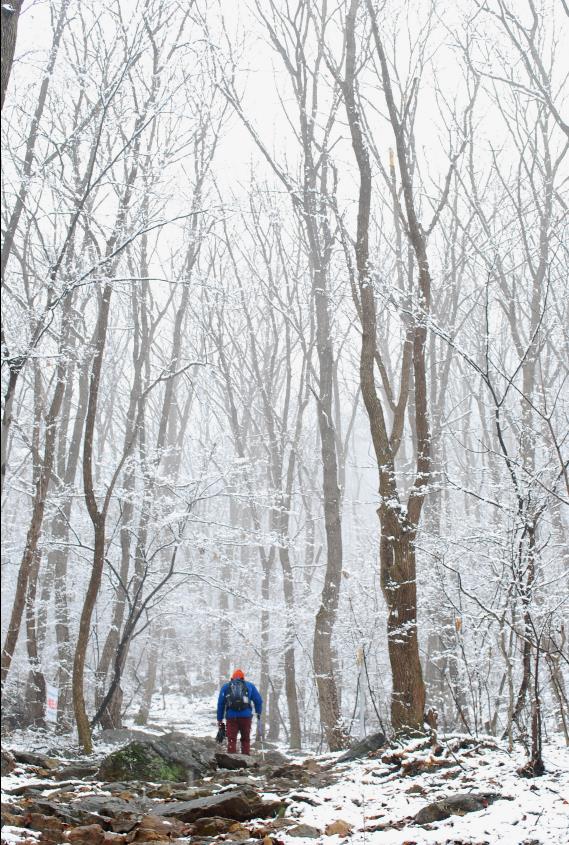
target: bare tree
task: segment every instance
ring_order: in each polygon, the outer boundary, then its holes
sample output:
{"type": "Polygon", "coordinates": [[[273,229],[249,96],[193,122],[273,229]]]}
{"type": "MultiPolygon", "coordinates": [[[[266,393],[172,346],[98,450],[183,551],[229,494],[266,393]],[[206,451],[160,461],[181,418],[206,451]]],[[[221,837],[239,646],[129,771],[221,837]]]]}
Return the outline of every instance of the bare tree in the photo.
{"type": "Polygon", "coordinates": [[[10,0],[12,1],[3,3],[0,9],[1,35],[1,62],[0,85],[0,108],[3,108],[7,88],[12,68],[15,50],[19,17],[21,10],[23,0],[10,0]]]}

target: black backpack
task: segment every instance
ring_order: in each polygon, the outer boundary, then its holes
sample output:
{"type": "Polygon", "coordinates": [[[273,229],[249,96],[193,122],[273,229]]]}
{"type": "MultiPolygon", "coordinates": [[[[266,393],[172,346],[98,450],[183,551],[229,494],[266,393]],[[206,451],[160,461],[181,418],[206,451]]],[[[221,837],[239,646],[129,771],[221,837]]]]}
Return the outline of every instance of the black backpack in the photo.
{"type": "Polygon", "coordinates": [[[241,711],[250,708],[251,704],[249,690],[244,680],[240,679],[235,679],[230,681],[226,697],[226,704],[227,708],[236,711],[241,711]]]}

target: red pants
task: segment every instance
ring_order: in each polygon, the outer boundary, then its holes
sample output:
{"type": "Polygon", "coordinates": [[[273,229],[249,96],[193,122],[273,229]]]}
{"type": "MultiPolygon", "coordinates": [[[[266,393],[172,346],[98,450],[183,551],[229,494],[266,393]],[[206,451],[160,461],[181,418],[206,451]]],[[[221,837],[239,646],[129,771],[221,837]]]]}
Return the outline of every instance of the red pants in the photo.
{"type": "Polygon", "coordinates": [[[226,723],[227,743],[227,749],[228,753],[236,753],[236,745],[238,733],[241,735],[241,752],[246,755],[250,755],[250,737],[252,717],[238,717],[236,718],[227,718],[226,723]]]}

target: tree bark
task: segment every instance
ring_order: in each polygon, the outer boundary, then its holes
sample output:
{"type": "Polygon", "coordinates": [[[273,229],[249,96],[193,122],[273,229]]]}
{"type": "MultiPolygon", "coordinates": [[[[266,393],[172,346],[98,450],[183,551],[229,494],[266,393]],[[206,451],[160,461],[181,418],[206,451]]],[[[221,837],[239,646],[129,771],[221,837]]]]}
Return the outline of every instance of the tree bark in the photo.
{"type": "Polygon", "coordinates": [[[142,697],[139,710],[135,720],[135,724],[140,725],[147,725],[152,699],[156,688],[156,684],[158,664],[158,656],[162,641],[163,633],[162,625],[158,624],[153,627],[151,635],[151,642],[148,660],[146,678],[142,697]]]}
{"type": "Polygon", "coordinates": [[[23,0],[4,0],[1,5],[0,9],[1,31],[0,88],[0,109],[3,109],[6,92],[12,68],[17,35],[18,22],[23,0]]]}
{"type": "Polygon", "coordinates": [[[106,511],[105,504],[100,512],[95,496],[93,476],[93,443],[103,356],[106,342],[112,287],[108,282],[103,291],[95,341],[95,350],[90,379],[90,385],[85,428],[83,456],[83,478],[85,498],[89,515],[94,529],[94,548],[92,568],[88,586],[81,613],[74,658],[72,680],[72,693],[74,710],[80,743],[87,754],[92,753],[92,741],[84,694],[84,670],[92,616],[101,582],[105,558],[105,529],[106,511]]]}
{"type": "Polygon", "coordinates": [[[69,328],[68,321],[70,310],[70,298],[67,298],[62,317],[62,337],[60,342],[54,393],[46,419],[45,432],[44,455],[35,486],[31,522],[27,533],[25,546],[17,578],[15,596],[1,658],[1,681],[3,694],[19,634],[27,593],[29,580],[37,551],[42,528],[48,489],[55,459],[55,442],[57,431],[57,423],[64,395],[68,369],[68,360],[65,354],[69,328]]]}
{"type": "Polygon", "coordinates": [[[355,253],[359,300],[357,304],[362,326],[360,361],[360,381],[379,472],[380,566],[381,586],[388,610],[387,637],[392,677],[391,722],[397,732],[423,731],[425,703],[425,690],[418,647],[415,538],[430,472],[430,451],[425,364],[426,330],[424,316],[430,305],[430,278],[423,234],[415,212],[413,193],[402,129],[395,109],[387,66],[371,2],[367,3],[382,71],[382,80],[391,123],[396,139],[397,155],[401,174],[409,234],[419,269],[419,306],[412,338],[416,436],[417,440],[417,475],[409,495],[406,509],[402,506],[396,480],[393,444],[388,435],[384,410],[375,384],[375,369],[377,358],[377,322],[375,297],[369,264],[369,232],[371,205],[372,173],[357,97],[355,26],[359,0],[351,0],[346,19],[346,69],[342,86],[353,147],[360,175],[355,253]]]}

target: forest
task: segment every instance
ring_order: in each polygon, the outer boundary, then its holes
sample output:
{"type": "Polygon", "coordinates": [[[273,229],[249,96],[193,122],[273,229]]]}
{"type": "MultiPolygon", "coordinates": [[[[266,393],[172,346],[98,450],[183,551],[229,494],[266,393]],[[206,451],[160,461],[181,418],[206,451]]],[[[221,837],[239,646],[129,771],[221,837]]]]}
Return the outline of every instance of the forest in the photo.
{"type": "Polygon", "coordinates": [[[88,756],[102,731],[148,725],[166,701],[208,702],[213,736],[218,689],[240,665],[262,694],[264,737],[294,754],[341,752],[375,731],[395,738],[457,733],[523,749],[527,775],[542,775],[548,742],[569,746],[569,213],[569,6],[559,0],[2,0],[2,25],[2,689],[3,735],[68,737],[88,756]]]}

